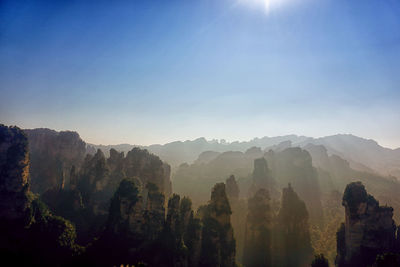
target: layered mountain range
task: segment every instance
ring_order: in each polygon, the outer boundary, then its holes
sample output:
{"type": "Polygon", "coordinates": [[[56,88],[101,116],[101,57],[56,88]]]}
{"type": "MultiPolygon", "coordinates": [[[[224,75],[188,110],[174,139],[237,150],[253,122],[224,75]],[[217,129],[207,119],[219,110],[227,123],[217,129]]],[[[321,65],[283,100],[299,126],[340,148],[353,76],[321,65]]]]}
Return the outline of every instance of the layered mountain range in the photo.
{"type": "Polygon", "coordinates": [[[234,266],[238,263],[248,266],[309,266],[314,254],[318,254],[311,266],[321,262],[335,264],[340,267],[355,266],[398,266],[400,258],[400,234],[396,221],[400,220],[400,184],[395,176],[382,174],[377,168],[396,168],[395,150],[383,148],[371,141],[351,136],[327,137],[323,140],[292,136],[292,141],[282,137],[257,139],[258,145],[245,149],[251,142],[226,143],[201,139],[158,146],[159,156],[142,147],[131,146],[128,152],[121,151],[125,147],[96,147],[87,144],[74,132],[58,132],[47,129],[22,130],[18,128],[0,125],[0,197],[2,201],[0,251],[5,258],[20,258],[22,263],[52,267],[60,258],[60,266],[83,264],[90,266],[111,266],[125,263],[138,264],[145,263],[151,266],[234,266]],[[177,159],[185,155],[190,159],[171,168],[164,158],[177,159]],[[381,155],[381,164],[362,164],[377,155],[381,155]],[[48,250],[53,251],[51,256],[41,253],[48,250]],[[236,150],[225,150],[234,145],[236,150]],[[178,143],[179,149],[170,149],[178,143]],[[393,161],[385,160],[384,154],[393,161]]]}
{"type": "Polygon", "coordinates": [[[244,152],[250,148],[255,147],[260,147],[264,152],[270,149],[277,150],[281,150],[288,147],[299,147],[303,148],[310,144],[317,145],[322,145],[326,148],[328,155],[336,155],[348,161],[353,169],[376,172],[383,175],[392,175],[398,177],[400,176],[400,148],[392,149],[381,146],[376,141],[359,137],[349,134],[338,134],[319,138],[315,138],[303,136],[291,135],[272,137],[255,138],[249,141],[239,142],[227,142],[223,140],[207,140],[204,138],[200,138],[193,140],[179,141],[168,143],[161,145],[157,144],[145,146],[127,144],[113,145],[89,145],[96,149],[100,147],[106,154],[112,148],[121,151],[130,151],[133,147],[138,146],[144,148],[157,155],[163,160],[169,163],[173,168],[183,163],[191,163],[198,159],[199,155],[204,152],[211,151],[208,154],[215,152],[223,153],[229,151],[237,151],[244,152]]]}

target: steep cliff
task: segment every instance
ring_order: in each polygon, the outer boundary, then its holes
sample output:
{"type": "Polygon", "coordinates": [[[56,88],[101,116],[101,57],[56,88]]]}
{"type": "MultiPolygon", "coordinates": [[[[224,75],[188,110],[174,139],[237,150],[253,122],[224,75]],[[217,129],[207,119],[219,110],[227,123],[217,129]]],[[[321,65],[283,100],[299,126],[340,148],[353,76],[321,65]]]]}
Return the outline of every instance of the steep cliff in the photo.
{"type": "Polygon", "coordinates": [[[237,262],[242,262],[244,242],[245,238],[245,232],[247,208],[247,204],[245,199],[239,199],[240,191],[238,184],[234,175],[231,175],[226,181],[226,192],[231,208],[232,212],[231,219],[231,223],[234,230],[234,235],[236,242],[236,258],[237,262]]]}
{"type": "Polygon", "coordinates": [[[389,252],[394,252],[396,249],[396,226],[393,218],[393,208],[385,206],[380,206],[378,201],[372,196],[368,194],[364,186],[361,182],[354,182],[347,185],[343,197],[343,205],[345,208],[345,222],[338,231],[337,246],[338,253],[336,261],[338,266],[368,266],[373,264],[377,255],[389,252]]]}
{"type": "Polygon", "coordinates": [[[73,255],[80,252],[81,248],[75,244],[75,239],[76,235],[74,226],[68,221],[60,217],[54,216],[40,200],[35,195],[30,192],[29,185],[29,168],[28,141],[24,132],[20,128],[0,125],[0,252],[2,256],[2,261],[7,262],[11,262],[15,266],[67,266],[71,263],[73,255]]]}
{"type": "Polygon", "coordinates": [[[292,148],[288,148],[280,152],[268,151],[264,156],[266,159],[271,172],[272,177],[277,181],[278,185],[282,187],[290,183],[296,188],[296,192],[305,203],[310,217],[311,224],[321,225],[323,222],[323,216],[321,200],[321,194],[317,170],[312,165],[312,159],[310,155],[307,151],[297,147],[292,148]]]}
{"type": "Polygon", "coordinates": [[[190,200],[186,198],[180,199],[180,196],[175,194],[169,199],[167,213],[165,215],[165,201],[164,196],[158,189],[156,185],[149,183],[143,186],[138,179],[129,178],[122,180],[112,199],[108,218],[105,230],[101,237],[88,252],[88,256],[94,265],[118,265],[128,262],[133,263],[144,262],[152,266],[196,266],[198,260],[200,233],[194,218],[190,200]]]}
{"type": "Polygon", "coordinates": [[[270,205],[270,198],[267,190],[262,188],[257,191],[253,197],[248,200],[248,214],[246,219],[245,240],[243,262],[245,266],[251,267],[262,266],[271,266],[272,240],[273,223],[272,222],[272,213],[270,205]]]}
{"type": "Polygon", "coordinates": [[[31,188],[34,193],[42,193],[55,187],[63,187],[63,184],[69,184],[69,176],[72,165],[73,166],[79,167],[83,161],[86,153],[86,143],[80,138],[78,133],[69,131],[64,131],[58,132],[48,129],[28,129],[24,131],[29,139],[29,150],[31,163],[30,167],[31,183],[31,188]]]}
{"type": "Polygon", "coordinates": [[[21,219],[24,215],[29,204],[28,200],[29,182],[29,165],[28,144],[26,136],[18,127],[8,127],[0,124],[0,218],[10,220],[21,219]]]}
{"type": "Polygon", "coordinates": [[[254,167],[252,175],[252,186],[250,187],[249,194],[250,196],[254,196],[255,194],[258,190],[263,188],[268,190],[273,198],[276,199],[280,196],[276,188],[276,182],[272,175],[272,173],[268,166],[266,159],[263,156],[262,158],[258,158],[254,160],[254,167]]]}
{"type": "Polygon", "coordinates": [[[276,246],[275,247],[276,250],[274,254],[275,257],[273,266],[285,266],[289,267],[304,266],[309,266],[313,255],[313,250],[311,245],[308,218],[308,212],[304,201],[302,201],[289,183],[288,187],[283,189],[281,205],[277,219],[275,229],[276,229],[274,238],[276,246]]]}
{"type": "Polygon", "coordinates": [[[212,266],[231,267],[235,266],[235,241],[230,220],[231,214],[231,209],[225,190],[225,183],[219,183],[214,186],[211,195],[211,199],[208,205],[204,208],[204,212],[202,218],[203,225],[202,234],[202,242],[200,264],[202,266],[212,266]]]}

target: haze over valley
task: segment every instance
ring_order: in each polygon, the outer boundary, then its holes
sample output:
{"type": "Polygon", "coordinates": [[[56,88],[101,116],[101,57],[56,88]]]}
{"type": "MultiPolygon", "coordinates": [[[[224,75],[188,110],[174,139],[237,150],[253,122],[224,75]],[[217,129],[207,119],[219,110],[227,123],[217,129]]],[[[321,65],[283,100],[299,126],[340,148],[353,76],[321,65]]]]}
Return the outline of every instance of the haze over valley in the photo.
{"type": "Polygon", "coordinates": [[[400,0],[254,0],[88,1],[2,0],[0,4],[0,266],[68,267],[72,266],[139,267],[400,267],[400,0]]]}

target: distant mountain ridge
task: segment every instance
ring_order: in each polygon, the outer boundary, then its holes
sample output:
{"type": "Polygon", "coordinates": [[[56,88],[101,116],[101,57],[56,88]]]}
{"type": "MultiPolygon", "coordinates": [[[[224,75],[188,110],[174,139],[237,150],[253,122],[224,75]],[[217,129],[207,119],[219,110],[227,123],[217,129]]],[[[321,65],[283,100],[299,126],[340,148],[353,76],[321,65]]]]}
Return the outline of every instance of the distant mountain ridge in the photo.
{"type": "MultiPolygon", "coordinates": [[[[283,149],[291,146],[304,148],[309,144],[318,145],[322,145],[326,148],[329,155],[337,155],[348,161],[353,168],[364,171],[374,171],[384,175],[392,175],[400,178],[400,148],[394,149],[386,148],[379,145],[376,141],[359,137],[349,134],[339,134],[335,135],[317,138],[303,136],[291,135],[272,137],[255,138],[249,141],[241,141],[229,142],[214,140],[209,141],[204,138],[198,138],[194,140],[178,141],[173,142],[162,145],[158,144],[147,146],[137,146],[144,148],[157,155],[163,160],[176,167],[183,163],[191,163],[195,161],[201,153],[208,151],[216,152],[239,151],[243,152],[252,147],[259,147],[264,150],[275,149],[279,146],[283,149]]],[[[100,148],[106,153],[112,148],[121,151],[129,151],[136,145],[124,144],[119,145],[92,145],[95,149],[100,148]]]]}
{"type": "MultiPolygon", "coordinates": [[[[211,153],[215,152],[220,153],[231,151],[237,151],[244,152],[253,147],[258,147],[265,151],[271,149],[280,151],[289,147],[298,147],[305,148],[310,144],[317,145],[321,145],[326,148],[329,155],[336,155],[348,161],[352,168],[362,171],[375,172],[385,176],[390,175],[400,178],[400,148],[392,149],[381,146],[376,141],[359,137],[349,134],[339,134],[317,138],[295,135],[255,138],[249,141],[241,141],[227,142],[223,140],[207,140],[203,137],[192,140],[170,142],[163,145],[159,144],[155,144],[147,146],[127,144],[109,145],[96,145],[83,142],[82,146],[86,146],[86,152],[93,155],[97,149],[101,149],[108,157],[110,148],[126,153],[135,147],[146,149],[150,152],[157,155],[164,161],[168,163],[174,168],[178,167],[181,163],[194,163],[203,152],[207,152],[211,153]]],[[[49,132],[53,135],[58,135],[56,131],[48,129],[32,129],[30,130],[24,130],[28,133],[39,132],[49,132]]],[[[63,135],[74,136],[78,140],[80,138],[78,133],[70,131],[64,131],[59,133],[63,135]]]]}

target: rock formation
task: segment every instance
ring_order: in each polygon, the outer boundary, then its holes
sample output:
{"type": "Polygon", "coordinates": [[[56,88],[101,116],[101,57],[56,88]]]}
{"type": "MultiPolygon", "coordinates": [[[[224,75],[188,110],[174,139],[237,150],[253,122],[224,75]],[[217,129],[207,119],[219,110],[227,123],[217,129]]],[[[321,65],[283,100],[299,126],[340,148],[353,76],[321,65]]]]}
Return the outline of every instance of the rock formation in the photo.
{"type": "Polygon", "coordinates": [[[142,187],[140,180],[131,178],[122,180],[112,199],[106,228],[105,232],[89,254],[96,265],[103,261],[110,265],[121,264],[125,262],[137,263],[144,262],[152,266],[196,266],[199,257],[200,225],[194,217],[191,207],[191,201],[187,198],[180,199],[180,196],[175,194],[169,199],[168,204],[167,216],[165,216],[165,201],[164,196],[152,182],[142,187]],[[96,255],[105,253],[113,255],[108,257],[97,259],[96,255]]]}
{"type": "Polygon", "coordinates": [[[230,220],[231,214],[231,210],[228,199],[226,195],[224,183],[219,183],[214,186],[211,195],[211,199],[209,203],[205,208],[202,219],[203,223],[202,236],[202,243],[200,263],[201,266],[212,266],[231,267],[235,266],[235,241],[230,220]]]}
{"type": "Polygon", "coordinates": [[[267,190],[262,188],[258,190],[254,196],[248,200],[248,213],[246,221],[244,252],[243,261],[244,265],[248,267],[265,266],[271,266],[272,234],[272,213],[270,205],[270,198],[267,190]]]}
{"type": "Polygon", "coordinates": [[[24,215],[28,206],[28,197],[27,193],[29,189],[29,166],[28,143],[25,135],[18,127],[7,127],[1,124],[0,125],[0,218],[10,220],[21,219],[24,215]]]}
{"type": "Polygon", "coordinates": [[[73,166],[79,167],[83,161],[86,153],[86,143],[80,138],[78,133],[69,131],[64,131],[58,132],[48,129],[33,129],[31,130],[24,130],[29,140],[29,150],[31,163],[30,167],[31,183],[32,191],[35,193],[42,193],[55,187],[60,188],[64,180],[66,184],[69,184],[69,176],[72,165],[73,166]]]}
{"type": "Polygon", "coordinates": [[[273,179],[271,171],[268,167],[267,160],[263,157],[254,160],[254,168],[252,176],[252,185],[250,188],[250,193],[249,191],[250,196],[254,196],[257,191],[262,188],[266,189],[270,192],[272,192],[274,198],[277,198],[279,195],[275,187],[276,186],[274,178],[273,179]]]}
{"type": "Polygon", "coordinates": [[[345,223],[342,225],[337,234],[337,248],[338,254],[336,260],[337,265],[341,267],[354,266],[369,266],[373,264],[377,255],[389,252],[394,252],[396,249],[396,226],[393,219],[393,208],[385,206],[380,206],[378,201],[372,196],[368,194],[364,186],[361,182],[354,182],[347,185],[343,197],[343,205],[345,208],[345,223]]]}
{"type": "Polygon", "coordinates": [[[307,209],[305,204],[289,184],[288,187],[283,189],[281,205],[277,219],[275,236],[276,250],[274,254],[276,258],[273,266],[309,266],[313,256],[313,250],[311,246],[307,209]]]}
{"type": "Polygon", "coordinates": [[[231,175],[226,181],[226,192],[227,196],[231,203],[235,201],[238,201],[239,197],[239,188],[234,175],[231,175]]]}
{"type": "MultiPolygon", "coordinates": [[[[296,190],[296,192],[305,203],[310,216],[310,220],[313,224],[320,225],[323,223],[323,214],[322,209],[320,189],[317,170],[312,165],[312,159],[310,155],[307,151],[297,147],[288,148],[280,152],[269,151],[265,155],[269,168],[270,168],[272,177],[279,183],[278,186],[284,186],[290,182],[296,190]]],[[[272,192],[270,190],[271,198],[274,199],[272,192]]]]}
{"type": "Polygon", "coordinates": [[[55,266],[53,265],[67,266],[70,262],[74,254],[80,251],[80,247],[75,244],[75,239],[76,235],[74,226],[68,221],[60,217],[52,215],[45,205],[36,196],[30,192],[29,185],[29,168],[28,141],[24,132],[20,128],[0,125],[0,249],[3,262],[11,262],[15,266],[55,266]]]}
{"type": "Polygon", "coordinates": [[[226,181],[226,193],[232,210],[231,223],[234,230],[235,237],[236,243],[236,259],[238,262],[242,262],[243,251],[245,236],[245,231],[247,208],[247,204],[245,199],[239,199],[240,191],[234,175],[231,175],[226,181]]]}

